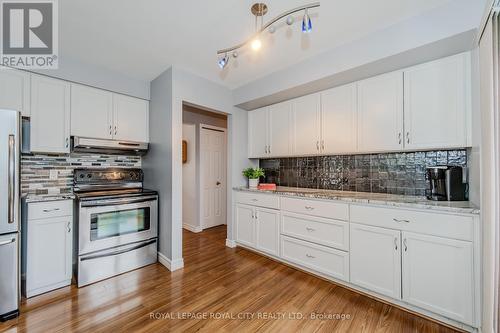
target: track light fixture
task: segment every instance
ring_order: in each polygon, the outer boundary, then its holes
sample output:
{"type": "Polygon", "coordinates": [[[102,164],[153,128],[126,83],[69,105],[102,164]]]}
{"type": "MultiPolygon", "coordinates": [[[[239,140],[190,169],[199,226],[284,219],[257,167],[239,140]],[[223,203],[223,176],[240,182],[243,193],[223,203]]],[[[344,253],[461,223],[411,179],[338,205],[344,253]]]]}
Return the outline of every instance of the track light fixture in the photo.
{"type": "Polygon", "coordinates": [[[258,51],[262,46],[262,42],[259,36],[269,27],[269,33],[273,34],[276,30],[276,26],[272,24],[286,17],[286,24],[291,26],[296,21],[292,15],[293,14],[304,10],[301,27],[302,32],[307,33],[312,32],[312,21],[309,15],[308,9],[319,7],[321,3],[317,2],[298,7],[285,12],[277,16],[268,22],[264,24],[263,17],[268,11],[268,6],[263,3],[255,3],[251,8],[251,12],[255,17],[255,33],[250,38],[243,42],[232,47],[216,51],[219,56],[223,55],[223,57],[218,59],[218,64],[221,69],[224,69],[229,61],[228,53],[232,52],[234,59],[238,56],[237,50],[249,44],[254,51],[258,51]],[[259,18],[260,20],[260,28],[259,25],[259,18]]]}

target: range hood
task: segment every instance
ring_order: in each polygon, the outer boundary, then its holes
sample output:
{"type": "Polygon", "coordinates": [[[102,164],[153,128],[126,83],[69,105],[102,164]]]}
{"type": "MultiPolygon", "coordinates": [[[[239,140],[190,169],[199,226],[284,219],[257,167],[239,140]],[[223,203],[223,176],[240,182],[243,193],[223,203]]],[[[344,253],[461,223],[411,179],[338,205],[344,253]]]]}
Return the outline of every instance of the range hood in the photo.
{"type": "Polygon", "coordinates": [[[80,137],[72,137],[72,152],[83,153],[117,154],[122,155],[143,155],[147,153],[149,147],[148,143],[135,142],[118,140],[95,139],[80,137]]]}

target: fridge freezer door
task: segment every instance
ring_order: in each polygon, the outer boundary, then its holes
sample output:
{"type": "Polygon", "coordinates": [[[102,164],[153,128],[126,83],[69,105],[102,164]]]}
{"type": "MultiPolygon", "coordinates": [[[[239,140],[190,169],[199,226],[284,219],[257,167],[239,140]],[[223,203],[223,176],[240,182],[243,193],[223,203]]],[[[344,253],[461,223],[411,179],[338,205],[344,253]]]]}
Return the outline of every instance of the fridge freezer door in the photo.
{"type": "Polygon", "coordinates": [[[19,231],[19,161],[20,151],[19,149],[20,115],[18,111],[0,109],[0,235],[19,231]]]}
{"type": "Polygon", "coordinates": [[[17,315],[19,300],[19,267],[18,250],[19,242],[18,233],[3,235],[0,236],[0,316],[0,321],[6,320],[17,315]]]}

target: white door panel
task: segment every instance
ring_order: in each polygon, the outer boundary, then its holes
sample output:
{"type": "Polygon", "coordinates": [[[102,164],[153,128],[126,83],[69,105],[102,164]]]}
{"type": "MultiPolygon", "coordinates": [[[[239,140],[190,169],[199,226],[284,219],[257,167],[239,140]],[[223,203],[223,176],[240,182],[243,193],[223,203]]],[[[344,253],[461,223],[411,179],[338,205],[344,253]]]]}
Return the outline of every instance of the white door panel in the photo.
{"type": "Polygon", "coordinates": [[[256,226],[256,248],[261,251],[266,252],[272,255],[279,256],[279,227],[280,213],[278,210],[274,210],[262,208],[255,208],[256,226]]]}
{"type": "Polygon", "coordinates": [[[254,110],[249,112],[248,117],[248,150],[249,158],[254,158],[267,157],[268,153],[269,137],[268,139],[269,125],[269,108],[265,107],[260,109],[254,110]]]}
{"type": "Polygon", "coordinates": [[[236,238],[237,242],[250,247],[255,247],[255,218],[254,207],[246,205],[239,204],[235,206],[236,232],[236,238]]]}
{"type": "Polygon", "coordinates": [[[113,137],[116,140],[122,140],[138,142],[149,142],[149,101],[118,94],[113,94],[113,122],[114,120],[113,137]]]}
{"type": "Polygon", "coordinates": [[[284,102],[273,105],[269,107],[269,142],[268,155],[271,157],[277,157],[288,156],[290,152],[291,117],[291,102],[284,102]]]}
{"type": "Polygon", "coordinates": [[[294,155],[316,155],[320,153],[320,133],[321,129],[320,122],[320,94],[318,93],[298,98],[292,101],[293,103],[293,132],[292,136],[293,140],[293,149],[294,155]]]}
{"type": "Polygon", "coordinates": [[[0,109],[7,109],[20,111],[23,116],[30,117],[30,73],[23,71],[12,69],[0,68],[0,109]]]}

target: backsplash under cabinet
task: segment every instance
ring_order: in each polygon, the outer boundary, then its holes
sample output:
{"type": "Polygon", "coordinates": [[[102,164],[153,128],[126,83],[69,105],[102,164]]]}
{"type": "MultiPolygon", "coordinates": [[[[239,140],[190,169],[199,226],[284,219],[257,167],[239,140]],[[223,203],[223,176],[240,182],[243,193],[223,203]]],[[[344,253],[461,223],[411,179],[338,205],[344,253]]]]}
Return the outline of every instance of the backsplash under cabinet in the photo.
{"type": "Polygon", "coordinates": [[[452,165],[467,167],[467,150],[459,150],[415,152],[373,154],[306,157],[270,159],[260,159],[260,166],[265,169],[266,176],[264,180],[282,186],[365,192],[425,196],[428,187],[425,168],[438,165],[452,165]]]}

